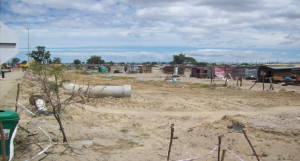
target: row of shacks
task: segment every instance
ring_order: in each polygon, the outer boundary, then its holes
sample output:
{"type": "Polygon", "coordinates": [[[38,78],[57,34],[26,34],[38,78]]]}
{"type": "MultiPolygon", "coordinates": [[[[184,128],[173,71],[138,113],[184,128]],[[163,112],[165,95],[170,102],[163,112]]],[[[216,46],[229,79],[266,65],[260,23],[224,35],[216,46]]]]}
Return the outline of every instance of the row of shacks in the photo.
{"type": "MultiPolygon", "coordinates": [[[[222,78],[230,76],[234,79],[237,77],[241,77],[244,79],[256,79],[262,81],[260,78],[265,77],[267,78],[272,77],[276,81],[284,80],[284,78],[289,77],[296,79],[300,76],[300,67],[284,66],[279,66],[265,65],[253,67],[239,66],[240,67],[224,66],[225,67],[220,66],[206,67],[184,66],[162,66],[140,65],[105,65],[107,72],[112,72],[117,69],[120,69],[128,73],[163,73],[175,75],[190,75],[190,77],[205,78],[222,78]]],[[[88,68],[90,69],[97,68],[95,65],[89,65],[88,68]]]]}
{"type": "MultiPolygon", "coordinates": [[[[186,73],[190,74],[189,73],[189,67],[183,66],[185,67],[179,66],[181,67],[175,66],[160,66],[142,65],[104,65],[100,67],[105,67],[107,72],[113,73],[115,70],[120,69],[127,73],[163,73],[177,75],[183,75],[186,73]]],[[[99,68],[99,65],[90,65],[86,68],[95,70],[99,68]]]]}
{"type": "Polygon", "coordinates": [[[245,79],[256,79],[260,81],[262,83],[263,79],[267,79],[271,78],[276,82],[284,81],[285,78],[288,77],[292,79],[292,81],[300,81],[300,67],[288,66],[281,66],[261,65],[263,66],[253,67],[193,67],[191,73],[191,77],[204,78],[220,78],[228,77],[229,75],[234,79],[237,77],[241,77],[245,79]]]}
{"type": "Polygon", "coordinates": [[[87,69],[91,69],[96,70],[100,67],[106,68],[105,72],[108,72],[113,73],[116,69],[121,70],[128,73],[151,73],[162,72],[163,70],[163,68],[155,66],[145,65],[102,65],[92,64],[94,65],[89,65],[88,64],[87,69]]]}
{"type": "Polygon", "coordinates": [[[196,67],[192,68],[192,70],[191,77],[206,78],[211,78],[211,77],[215,78],[226,77],[230,75],[231,77],[235,78],[239,76],[241,76],[248,79],[251,78],[256,78],[257,72],[257,68],[255,67],[238,67],[240,68],[234,67],[221,67],[215,66],[217,67],[196,67]]]}

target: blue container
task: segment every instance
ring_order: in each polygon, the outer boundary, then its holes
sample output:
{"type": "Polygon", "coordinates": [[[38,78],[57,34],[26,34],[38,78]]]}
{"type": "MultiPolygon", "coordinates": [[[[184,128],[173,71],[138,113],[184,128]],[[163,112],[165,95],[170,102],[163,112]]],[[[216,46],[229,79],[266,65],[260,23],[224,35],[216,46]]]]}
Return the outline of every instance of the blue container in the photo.
{"type": "Polygon", "coordinates": [[[178,79],[174,78],[173,77],[172,82],[177,82],[177,80],[178,79]]]}

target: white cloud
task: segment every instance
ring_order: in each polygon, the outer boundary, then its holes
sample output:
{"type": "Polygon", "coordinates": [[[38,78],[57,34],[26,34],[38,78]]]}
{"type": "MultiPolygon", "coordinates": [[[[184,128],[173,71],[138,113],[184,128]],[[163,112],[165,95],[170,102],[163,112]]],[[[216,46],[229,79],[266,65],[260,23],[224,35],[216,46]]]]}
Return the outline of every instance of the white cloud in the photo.
{"type": "Polygon", "coordinates": [[[230,40],[225,43],[242,43],[244,41],[240,40],[235,40],[237,39],[233,40],[230,40]]]}
{"type": "Polygon", "coordinates": [[[293,43],[294,42],[282,42],[277,44],[281,45],[289,45],[293,43]]]}
{"type": "Polygon", "coordinates": [[[129,37],[140,38],[142,37],[140,33],[129,33],[127,34],[129,37]]]}
{"type": "MultiPolygon", "coordinates": [[[[217,47],[221,49],[258,50],[277,51],[286,51],[290,57],[296,58],[296,53],[300,50],[299,45],[300,35],[299,30],[300,18],[299,0],[288,0],[284,1],[280,0],[269,1],[261,0],[246,1],[234,0],[223,1],[215,0],[203,0],[199,1],[189,0],[182,1],[176,0],[171,1],[167,0],[90,0],[54,0],[44,1],[22,0],[6,0],[1,9],[1,21],[16,31],[20,37],[20,47],[27,47],[27,33],[21,29],[25,27],[30,28],[30,46],[43,45],[49,47],[63,47],[134,46],[162,46],[166,47],[173,46],[176,48],[186,47],[199,48],[217,47]],[[296,52],[288,52],[289,49],[296,52]]],[[[204,59],[209,61],[209,56],[204,59]]],[[[241,54],[246,54],[246,52],[241,52],[241,54]]]]}
{"type": "Polygon", "coordinates": [[[281,52],[280,55],[287,55],[289,54],[285,52],[281,52]]]}

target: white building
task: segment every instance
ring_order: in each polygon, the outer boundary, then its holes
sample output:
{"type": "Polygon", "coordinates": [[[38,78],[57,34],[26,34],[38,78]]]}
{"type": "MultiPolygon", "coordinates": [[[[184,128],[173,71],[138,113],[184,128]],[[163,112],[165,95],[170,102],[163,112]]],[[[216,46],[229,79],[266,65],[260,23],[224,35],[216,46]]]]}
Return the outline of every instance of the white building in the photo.
{"type": "Polygon", "coordinates": [[[0,23],[0,64],[4,63],[8,60],[15,56],[15,55],[19,53],[19,36],[12,30],[6,26],[1,22],[0,23]]]}

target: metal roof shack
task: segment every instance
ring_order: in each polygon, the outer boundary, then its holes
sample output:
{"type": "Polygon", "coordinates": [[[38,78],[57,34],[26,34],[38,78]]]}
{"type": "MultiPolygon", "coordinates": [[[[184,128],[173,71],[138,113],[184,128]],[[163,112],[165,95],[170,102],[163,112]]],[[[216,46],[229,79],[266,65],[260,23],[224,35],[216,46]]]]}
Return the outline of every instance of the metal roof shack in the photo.
{"type": "Polygon", "coordinates": [[[292,73],[292,69],[294,69],[294,67],[280,66],[259,66],[257,71],[257,75],[260,82],[264,81],[261,79],[264,75],[265,79],[268,79],[269,77],[273,77],[275,82],[276,82],[277,79],[278,81],[282,80],[286,77],[291,77],[292,73]]]}

